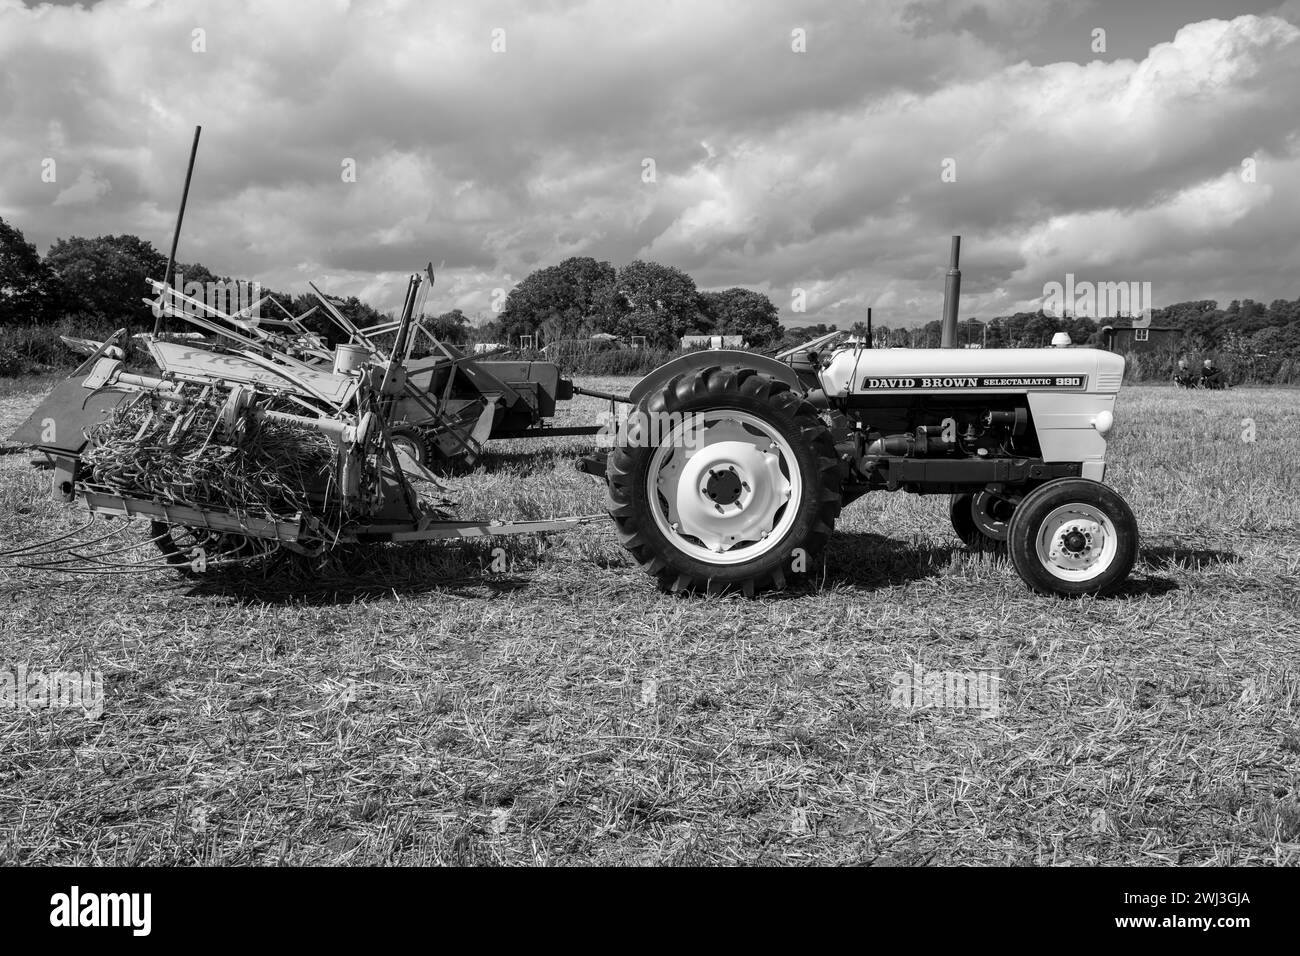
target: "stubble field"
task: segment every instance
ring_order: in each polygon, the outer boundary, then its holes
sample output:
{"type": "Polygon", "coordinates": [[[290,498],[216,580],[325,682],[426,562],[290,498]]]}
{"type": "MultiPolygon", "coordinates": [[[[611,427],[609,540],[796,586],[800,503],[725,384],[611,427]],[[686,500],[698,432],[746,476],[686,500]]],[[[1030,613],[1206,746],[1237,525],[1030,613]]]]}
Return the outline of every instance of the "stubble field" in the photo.
{"type": "MultiPolygon", "coordinates": [[[[760,598],[663,596],[620,548],[607,522],[564,535],[358,551],[308,575],[265,579],[224,573],[193,580],[171,570],[88,577],[0,569],[0,669],[103,671],[104,713],[92,721],[75,711],[0,709],[0,862],[34,864],[579,864],[1285,864],[1300,861],[1300,391],[1247,389],[1216,393],[1129,386],[1120,395],[1108,480],[1129,500],[1141,524],[1142,556],[1126,589],[1113,599],[1064,601],[1031,596],[1004,560],[967,552],[947,525],[946,498],[875,494],[848,507],[809,585],[760,598]],[[997,672],[998,713],[893,706],[892,679],[921,671],[997,672]],[[510,570],[491,571],[491,548],[505,547],[510,570]]],[[[501,442],[475,474],[451,480],[462,517],[530,518],[601,511],[601,485],[572,466],[589,441],[501,442]]],[[[0,455],[0,550],[57,536],[85,523],[82,513],[49,498],[49,475],[13,453],[0,455]]],[[[33,380],[0,384],[0,436],[19,423],[53,383],[33,380]]],[[[593,421],[603,403],[579,398],[557,423],[593,421]]],[[[630,380],[584,381],[584,385],[625,391],[630,380]]]]}

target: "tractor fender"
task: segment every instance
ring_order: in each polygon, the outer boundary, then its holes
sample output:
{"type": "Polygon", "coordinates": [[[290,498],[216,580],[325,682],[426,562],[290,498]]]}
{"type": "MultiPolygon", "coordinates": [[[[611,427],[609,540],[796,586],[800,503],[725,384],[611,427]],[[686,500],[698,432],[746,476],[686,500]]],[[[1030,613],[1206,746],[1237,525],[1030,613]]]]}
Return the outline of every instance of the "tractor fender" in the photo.
{"type": "Polygon", "coordinates": [[[806,391],[794,369],[789,365],[766,356],[741,350],[701,350],[691,352],[668,362],[649,373],[634,386],[629,394],[630,403],[636,407],[649,394],[653,394],[673,377],[704,368],[719,366],[734,366],[754,369],[786,383],[794,390],[801,392],[806,391]]]}

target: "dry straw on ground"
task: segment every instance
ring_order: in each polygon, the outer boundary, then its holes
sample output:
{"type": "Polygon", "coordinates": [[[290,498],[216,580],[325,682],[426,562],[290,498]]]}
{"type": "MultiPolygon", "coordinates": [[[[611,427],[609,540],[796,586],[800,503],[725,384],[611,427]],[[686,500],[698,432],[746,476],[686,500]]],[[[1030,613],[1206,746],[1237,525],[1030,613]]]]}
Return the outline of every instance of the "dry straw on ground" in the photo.
{"type": "MultiPolygon", "coordinates": [[[[243,572],[195,582],[164,571],[97,582],[22,573],[0,583],[0,666],[102,668],[108,687],[100,721],[65,713],[0,711],[0,857],[19,863],[761,863],[1293,864],[1300,861],[1300,557],[1300,400],[1289,390],[1196,393],[1136,387],[1121,394],[1111,480],[1131,500],[1143,533],[1142,560],[1118,598],[1069,602],[1030,596],[1004,561],[965,552],[948,527],[944,500],[875,494],[849,508],[812,583],[763,599],[661,596],[600,525],[571,535],[347,552],[295,580],[243,572]],[[997,670],[1002,677],[998,715],[890,706],[891,676],[919,665],[926,670],[997,670]],[[509,571],[492,573],[493,547],[503,548],[509,571]]],[[[498,445],[477,473],[454,481],[461,515],[512,518],[600,510],[600,484],[571,470],[582,441],[498,445]]],[[[0,547],[69,530],[81,516],[49,500],[47,476],[16,455],[0,457],[0,547]]],[[[39,396],[15,390],[0,400],[6,430],[39,396]]],[[[589,421],[601,403],[588,399],[569,414],[589,421]]]]}

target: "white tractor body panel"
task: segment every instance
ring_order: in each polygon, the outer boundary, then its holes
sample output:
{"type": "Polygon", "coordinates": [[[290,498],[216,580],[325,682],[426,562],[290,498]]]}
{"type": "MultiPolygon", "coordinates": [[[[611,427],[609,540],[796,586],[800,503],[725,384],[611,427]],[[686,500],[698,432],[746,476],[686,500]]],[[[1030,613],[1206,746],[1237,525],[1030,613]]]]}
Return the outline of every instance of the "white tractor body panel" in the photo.
{"type": "Polygon", "coordinates": [[[819,376],[828,398],[869,397],[896,404],[919,396],[1025,394],[1045,462],[1081,462],[1084,477],[1102,480],[1105,468],[1106,433],[1113,419],[1115,401],[1126,363],[1120,355],[1089,348],[992,349],[845,349],[837,350],[819,376]]]}

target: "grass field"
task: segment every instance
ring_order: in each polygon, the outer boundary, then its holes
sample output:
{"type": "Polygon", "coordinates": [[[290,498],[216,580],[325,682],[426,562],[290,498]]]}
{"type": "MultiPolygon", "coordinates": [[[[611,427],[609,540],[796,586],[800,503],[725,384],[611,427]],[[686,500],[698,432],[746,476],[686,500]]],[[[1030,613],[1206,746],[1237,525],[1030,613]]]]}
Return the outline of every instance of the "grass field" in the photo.
{"type": "MultiPolygon", "coordinates": [[[[1274,389],[1205,393],[1133,386],[1121,394],[1108,479],[1129,499],[1141,525],[1143,555],[1126,590],[1116,598],[1068,602],[1031,596],[1005,562],[965,551],[947,525],[946,499],[874,494],[847,509],[811,586],[755,599],[662,596],[616,544],[609,523],[550,538],[499,539],[512,565],[504,575],[488,571],[493,543],[368,550],[295,582],[217,576],[196,582],[170,571],[88,578],[0,570],[0,669],[103,670],[104,714],[95,721],[69,710],[0,711],[0,861],[33,864],[593,863],[610,864],[1300,864],[1300,392],[1274,389]],[[926,671],[997,671],[999,713],[891,706],[891,678],[919,666],[926,671]]],[[[600,483],[573,470],[582,440],[501,444],[476,475],[454,480],[462,516],[524,518],[600,511],[600,483]]],[[[75,529],[82,514],[49,499],[49,474],[29,468],[27,454],[0,454],[0,549],[75,529]]],[[[0,385],[0,436],[27,415],[50,381],[0,385]]],[[[566,417],[590,422],[602,403],[581,398],[566,417]]]]}

